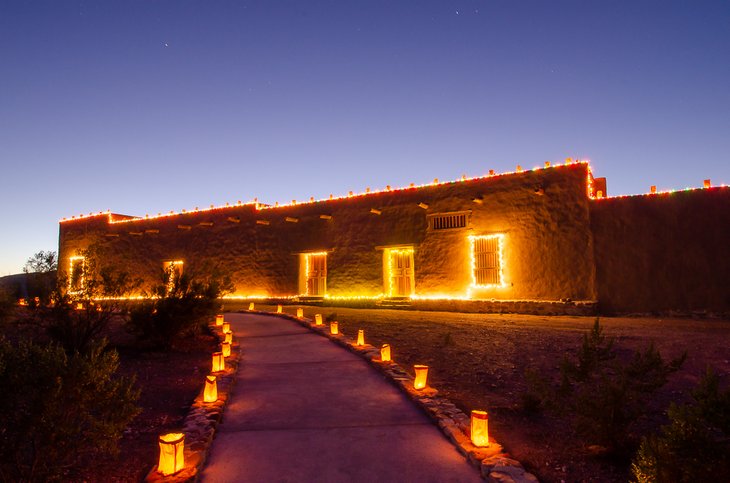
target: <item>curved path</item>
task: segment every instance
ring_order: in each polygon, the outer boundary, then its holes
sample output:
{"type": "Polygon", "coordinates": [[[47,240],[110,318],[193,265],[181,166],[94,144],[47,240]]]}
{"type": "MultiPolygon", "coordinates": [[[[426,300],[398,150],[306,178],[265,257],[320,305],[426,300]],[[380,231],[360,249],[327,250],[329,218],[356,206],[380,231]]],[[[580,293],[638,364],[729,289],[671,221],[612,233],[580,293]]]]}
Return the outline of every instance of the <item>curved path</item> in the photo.
{"type": "Polygon", "coordinates": [[[243,352],[235,389],[226,409],[201,477],[204,482],[448,482],[482,481],[478,474],[422,412],[380,374],[358,356],[290,320],[278,317],[248,314],[226,314],[243,352]]]}

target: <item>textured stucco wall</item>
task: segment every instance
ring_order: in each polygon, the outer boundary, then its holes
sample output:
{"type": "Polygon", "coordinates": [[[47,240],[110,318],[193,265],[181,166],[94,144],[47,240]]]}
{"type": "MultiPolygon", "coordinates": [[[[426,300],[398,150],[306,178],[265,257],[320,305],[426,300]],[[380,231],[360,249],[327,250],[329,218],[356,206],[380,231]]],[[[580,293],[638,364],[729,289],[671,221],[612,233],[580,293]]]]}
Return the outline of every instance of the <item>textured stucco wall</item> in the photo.
{"type": "Polygon", "coordinates": [[[708,310],[715,312],[730,312],[730,188],[713,188],[665,194],[598,200],[591,202],[591,222],[594,236],[599,308],[604,313],[646,312],[708,310]]]}
{"type": "Polygon", "coordinates": [[[405,245],[414,246],[415,286],[417,295],[465,295],[471,280],[468,234],[505,233],[505,287],[474,292],[473,298],[558,300],[564,298],[595,300],[594,252],[586,190],[587,167],[584,163],[547,169],[480,179],[258,211],[249,205],[126,223],[108,224],[104,216],[61,223],[60,254],[63,263],[78,250],[95,241],[100,245],[105,263],[127,268],[149,281],[159,280],[163,260],[184,259],[186,271],[202,273],[217,270],[230,272],[239,295],[293,295],[298,293],[300,252],[327,251],[327,286],[329,295],[377,295],[383,293],[383,247],[405,245]],[[465,229],[434,231],[427,229],[427,214],[471,210],[471,225],[465,229]],[[297,217],[298,223],[285,222],[285,217],[297,217]],[[542,196],[534,192],[538,186],[545,190],[542,196]],[[320,219],[321,214],[332,215],[332,220],[320,219]],[[256,224],[256,220],[268,220],[270,225],[256,224]],[[371,214],[371,207],[381,211],[381,215],[371,214]],[[427,203],[428,209],[419,208],[418,203],[427,203]],[[180,229],[178,225],[191,226],[190,230],[180,229]]]}

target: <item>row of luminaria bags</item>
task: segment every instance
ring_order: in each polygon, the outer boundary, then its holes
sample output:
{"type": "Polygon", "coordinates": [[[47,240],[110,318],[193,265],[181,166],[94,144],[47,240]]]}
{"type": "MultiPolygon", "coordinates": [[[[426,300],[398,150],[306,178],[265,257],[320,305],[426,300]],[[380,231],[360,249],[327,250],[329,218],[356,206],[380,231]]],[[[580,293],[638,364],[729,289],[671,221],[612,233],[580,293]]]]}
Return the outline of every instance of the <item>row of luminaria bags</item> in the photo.
{"type": "MultiPolygon", "coordinates": [[[[203,394],[203,402],[207,404],[214,403],[218,400],[216,373],[225,372],[225,358],[230,356],[233,334],[229,322],[225,322],[224,315],[216,315],[215,326],[221,328],[224,340],[221,344],[221,350],[212,354],[212,367],[211,374],[206,376],[203,394]]],[[[184,433],[170,433],[159,436],[160,453],[159,457],[158,472],[165,476],[172,475],[184,469],[184,433]]],[[[474,409],[471,413],[471,441],[474,446],[481,447],[489,446],[488,429],[488,412],[474,409]]],[[[414,365],[415,378],[413,384],[413,388],[418,391],[424,390],[427,386],[428,365],[414,365]]],[[[392,363],[390,344],[383,344],[380,350],[380,363],[392,363]]],[[[355,346],[365,346],[364,330],[359,329],[355,346]]],[[[330,326],[330,334],[339,335],[338,321],[331,321],[330,326]]],[[[314,326],[323,326],[322,314],[315,314],[314,326]]],[[[297,308],[296,317],[300,319],[304,318],[303,308],[297,308]]],[[[282,305],[277,305],[276,314],[284,314],[282,305]]],[[[249,311],[255,311],[253,301],[249,306],[249,311]]]]}

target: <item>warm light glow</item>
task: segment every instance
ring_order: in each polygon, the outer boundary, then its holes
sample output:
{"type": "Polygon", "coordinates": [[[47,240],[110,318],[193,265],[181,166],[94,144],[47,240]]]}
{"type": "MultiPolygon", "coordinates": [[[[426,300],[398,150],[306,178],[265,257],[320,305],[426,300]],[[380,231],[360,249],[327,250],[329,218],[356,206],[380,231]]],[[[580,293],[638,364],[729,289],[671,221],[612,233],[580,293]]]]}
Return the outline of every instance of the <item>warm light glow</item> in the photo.
{"type": "MultiPolygon", "coordinates": [[[[394,286],[394,281],[393,256],[401,254],[411,258],[411,263],[414,250],[413,248],[389,248],[387,251],[387,261],[386,265],[387,269],[388,287],[388,296],[391,297],[396,296],[396,290],[394,286]]],[[[413,280],[411,280],[410,293],[407,295],[411,297],[415,295],[413,280]]],[[[415,267],[411,266],[410,270],[413,271],[415,267]]]]}
{"type": "Polygon", "coordinates": [[[211,372],[215,373],[220,372],[225,370],[225,359],[222,352],[214,352],[212,356],[212,368],[211,372]]]}
{"type": "Polygon", "coordinates": [[[381,349],[381,361],[383,362],[387,362],[391,361],[391,352],[390,345],[388,344],[383,344],[382,348],[381,349]]]}
{"type": "Polygon", "coordinates": [[[221,351],[223,355],[224,359],[226,357],[230,357],[231,353],[231,343],[227,342],[224,341],[221,345],[221,351]]]}
{"type": "Polygon", "coordinates": [[[217,387],[217,381],[215,375],[208,375],[206,377],[204,389],[204,402],[209,403],[216,402],[218,398],[217,387]]]}
{"type": "Polygon", "coordinates": [[[480,289],[500,287],[505,287],[506,285],[503,272],[504,266],[504,258],[503,254],[504,238],[504,234],[492,234],[488,235],[483,235],[479,236],[471,235],[468,237],[470,241],[470,255],[472,282],[470,287],[473,289],[480,289]],[[475,256],[476,240],[487,240],[489,239],[497,239],[497,258],[499,266],[498,269],[498,283],[488,284],[477,284],[477,271],[478,270],[477,261],[475,256]]]}
{"type": "Polygon", "coordinates": [[[320,314],[315,314],[315,325],[321,325],[323,324],[322,315],[320,314]]]}
{"type": "Polygon", "coordinates": [[[231,331],[224,333],[224,342],[231,344],[232,342],[233,335],[232,331],[231,331]]]}
{"type": "Polygon", "coordinates": [[[277,309],[276,313],[281,314],[283,311],[283,309],[281,305],[277,305],[277,309]]]}
{"type": "Polygon", "coordinates": [[[220,314],[218,314],[217,316],[216,314],[215,325],[218,326],[222,326],[224,323],[224,315],[220,314]]]}
{"type": "Polygon", "coordinates": [[[255,307],[255,305],[252,301],[249,305],[249,306],[248,310],[250,311],[254,311],[255,307]]]}
{"type": "Polygon", "coordinates": [[[85,283],[85,257],[81,256],[74,256],[69,258],[68,294],[75,294],[79,293],[83,290],[85,283]]]}
{"type": "MultiPolygon", "coordinates": [[[[305,283],[305,292],[301,295],[308,296],[322,296],[327,297],[326,293],[324,294],[312,294],[310,291],[310,287],[309,280],[314,278],[312,273],[311,266],[312,266],[311,259],[313,257],[327,257],[327,251],[321,251],[319,252],[312,252],[303,254],[305,262],[305,269],[304,273],[306,278],[305,283]]],[[[326,268],[326,258],[324,262],[326,268]]]]}
{"type": "Polygon", "coordinates": [[[297,308],[296,317],[299,318],[303,318],[304,316],[303,308],[297,308]]]}
{"type": "Polygon", "coordinates": [[[424,365],[414,365],[415,376],[414,383],[414,388],[418,390],[425,388],[427,384],[428,366],[424,365]]]}
{"type": "Polygon", "coordinates": [[[384,294],[372,295],[358,295],[354,294],[342,295],[332,295],[326,294],[323,298],[330,300],[334,300],[345,301],[350,300],[354,301],[361,300],[379,300],[384,298],[384,294]]]}
{"type": "Polygon", "coordinates": [[[84,308],[84,307],[83,303],[79,302],[76,305],[76,310],[83,310],[84,308]]]}
{"type": "Polygon", "coordinates": [[[231,331],[229,322],[224,322],[222,325],[222,331],[224,334],[231,331]]]}
{"type": "Polygon", "coordinates": [[[165,274],[166,284],[166,290],[168,294],[173,292],[176,283],[179,278],[182,274],[183,265],[183,261],[179,260],[169,261],[163,263],[163,269],[165,274]]]}
{"type": "Polygon", "coordinates": [[[484,447],[489,446],[488,429],[488,414],[486,411],[476,410],[471,411],[471,440],[474,445],[478,447],[484,447]]]}
{"type": "Polygon", "coordinates": [[[356,345],[358,346],[362,346],[365,345],[364,332],[364,330],[363,329],[359,329],[358,332],[356,345]]]}
{"type": "Polygon", "coordinates": [[[330,324],[330,331],[332,335],[337,335],[339,334],[338,323],[337,321],[332,321],[330,324]]]}
{"type": "Polygon", "coordinates": [[[160,436],[158,440],[160,449],[158,468],[158,472],[165,476],[175,474],[184,468],[184,433],[169,433],[160,436]]]}

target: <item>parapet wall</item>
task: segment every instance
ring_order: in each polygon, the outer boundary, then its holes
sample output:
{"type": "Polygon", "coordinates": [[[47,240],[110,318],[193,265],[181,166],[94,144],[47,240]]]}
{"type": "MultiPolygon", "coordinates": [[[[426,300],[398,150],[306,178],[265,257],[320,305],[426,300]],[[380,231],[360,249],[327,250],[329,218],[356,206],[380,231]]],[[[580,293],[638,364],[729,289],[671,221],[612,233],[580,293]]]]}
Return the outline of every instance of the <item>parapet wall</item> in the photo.
{"type": "Polygon", "coordinates": [[[595,250],[596,274],[599,308],[602,313],[698,312],[730,313],[730,187],[719,187],[662,194],[594,200],[590,203],[591,219],[595,250]]]}
{"type": "Polygon", "coordinates": [[[68,258],[95,242],[104,258],[100,262],[129,270],[149,283],[159,281],[164,260],[184,260],[184,270],[195,273],[230,273],[238,295],[289,296],[300,294],[300,252],[327,251],[327,294],[333,296],[376,296],[385,292],[383,247],[409,246],[413,248],[416,295],[423,296],[470,297],[488,300],[595,300],[594,260],[587,193],[588,165],[580,163],[505,175],[266,209],[247,205],[112,223],[107,214],[61,222],[59,255],[62,270],[67,268],[68,258]],[[472,277],[469,235],[504,233],[504,285],[470,292],[472,277]],[[427,224],[429,214],[467,212],[470,222],[465,228],[432,231],[427,224]]]}

